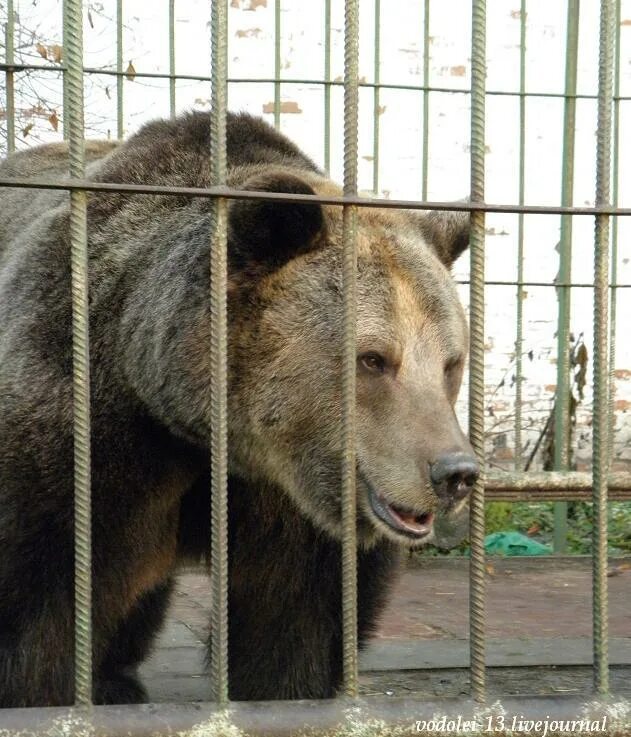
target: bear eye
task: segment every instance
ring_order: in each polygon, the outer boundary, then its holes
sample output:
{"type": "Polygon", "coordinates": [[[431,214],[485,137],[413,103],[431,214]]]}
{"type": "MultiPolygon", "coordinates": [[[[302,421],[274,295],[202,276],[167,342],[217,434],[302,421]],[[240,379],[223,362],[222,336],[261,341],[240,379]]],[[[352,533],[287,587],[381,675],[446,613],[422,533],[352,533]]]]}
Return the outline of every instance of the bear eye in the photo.
{"type": "Polygon", "coordinates": [[[444,367],[444,371],[445,375],[449,375],[451,373],[460,366],[462,359],[459,355],[450,359],[446,361],[444,367]]]}
{"type": "Polygon", "coordinates": [[[386,358],[375,352],[369,352],[359,356],[359,360],[364,368],[373,373],[383,374],[386,369],[386,358]]]}

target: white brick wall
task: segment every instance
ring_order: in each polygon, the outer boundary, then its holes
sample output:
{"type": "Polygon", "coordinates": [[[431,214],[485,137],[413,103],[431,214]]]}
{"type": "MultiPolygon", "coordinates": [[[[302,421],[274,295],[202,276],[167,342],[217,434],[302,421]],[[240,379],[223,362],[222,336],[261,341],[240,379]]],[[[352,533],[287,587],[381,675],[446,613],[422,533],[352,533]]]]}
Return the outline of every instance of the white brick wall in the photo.
{"type": "MultiPolygon", "coordinates": [[[[486,361],[489,456],[492,465],[511,467],[513,442],[516,287],[496,286],[487,288],[486,361]]],[[[526,287],[524,304],[523,440],[532,448],[550,410],[556,381],[556,295],[554,287],[526,287]]],[[[422,94],[416,90],[381,90],[379,195],[394,198],[421,198],[422,94]]],[[[469,177],[469,100],[466,94],[432,93],[430,97],[428,198],[437,200],[459,198],[467,194],[469,177]]],[[[560,203],[563,100],[539,97],[527,100],[526,157],[526,203],[551,205],[560,203]]],[[[423,82],[423,3],[419,0],[381,1],[381,83],[418,86],[423,82]]],[[[464,0],[434,1],[431,8],[430,85],[466,90],[470,81],[470,3],[464,0]]],[[[274,0],[231,0],[229,54],[231,77],[260,78],[274,76],[274,0]]],[[[564,85],[565,3],[529,0],[527,23],[527,92],[561,93],[564,85]]],[[[519,136],[518,97],[489,96],[487,100],[487,201],[514,203],[518,197],[519,136]]],[[[281,62],[283,78],[322,79],[324,68],[324,1],[283,0],[281,62]]],[[[139,71],[168,71],[167,3],[125,0],[125,58],[139,71]]],[[[519,83],[519,1],[488,0],[488,90],[516,91],[519,83]]],[[[626,339],[631,308],[631,289],[618,290],[617,347],[615,365],[615,468],[631,468],[631,349],[626,339]]],[[[281,128],[322,164],[324,132],[323,87],[315,84],[283,85],[281,128]]],[[[176,5],[177,72],[185,74],[206,73],[210,65],[207,0],[180,0],[176,5]]],[[[527,216],[525,224],[525,280],[553,282],[558,269],[559,217],[527,216]]],[[[595,182],[595,100],[577,102],[575,205],[593,203],[595,182]]],[[[517,215],[489,215],[487,221],[487,278],[492,281],[516,279],[517,215]]],[[[125,82],[125,127],[130,133],[147,119],[168,114],[168,82],[137,79],[125,82]]],[[[86,26],[86,66],[114,65],[114,1],[97,2],[86,26]]],[[[597,82],[598,1],[581,2],[578,93],[594,94],[597,82]]],[[[37,32],[21,39],[32,54],[34,42],[60,43],[60,2],[42,0],[34,7],[30,0],[16,1],[23,25],[37,32]]],[[[87,81],[87,119],[92,135],[114,133],[116,81],[110,76],[87,81]]],[[[572,280],[585,283],[592,280],[593,219],[574,217],[572,280]]],[[[372,89],[362,89],[360,97],[360,187],[371,190],[373,162],[372,89]]],[[[273,84],[232,84],[229,91],[229,107],[263,114],[272,121],[273,84]]],[[[573,289],[571,330],[584,338],[590,357],[588,378],[591,382],[592,334],[592,289],[573,289]]],[[[374,0],[361,0],[360,76],[373,80],[374,50],[374,0]]],[[[591,397],[589,389],[577,412],[575,459],[580,468],[587,468],[591,453],[591,397]]],[[[631,0],[622,0],[620,94],[631,96],[631,0]]],[[[342,179],[342,89],[332,88],[332,177],[342,179]]],[[[332,79],[343,75],[343,6],[339,0],[332,0],[332,79]]],[[[631,219],[619,219],[618,282],[631,284],[631,219]]],[[[191,81],[178,82],[178,110],[207,105],[210,85],[191,81]]],[[[620,145],[620,205],[631,206],[631,137],[624,135],[620,145]]],[[[32,85],[54,106],[59,103],[60,83],[35,77],[32,85]]],[[[56,136],[43,113],[26,143],[56,136]]],[[[631,129],[631,101],[620,102],[620,131],[631,129]]],[[[466,258],[455,269],[457,279],[467,279],[466,258]]],[[[466,386],[459,401],[459,413],[466,422],[466,386]]],[[[21,107],[29,105],[27,93],[21,107]]]]}

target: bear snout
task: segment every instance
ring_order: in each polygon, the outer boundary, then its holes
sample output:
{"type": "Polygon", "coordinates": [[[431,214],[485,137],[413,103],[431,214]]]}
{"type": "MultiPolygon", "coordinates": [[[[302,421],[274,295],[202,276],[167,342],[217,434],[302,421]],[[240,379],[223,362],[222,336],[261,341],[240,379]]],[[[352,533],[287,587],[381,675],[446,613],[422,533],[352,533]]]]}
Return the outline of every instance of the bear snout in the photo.
{"type": "Polygon", "coordinates": [[[478,478],[480,471],[478,462],[473,455],[459,451],[451,451],[441,454],[430,466],[430,477],[433,489],[440,500],[450,505],[462,500],[470,493],[478,478]]]}

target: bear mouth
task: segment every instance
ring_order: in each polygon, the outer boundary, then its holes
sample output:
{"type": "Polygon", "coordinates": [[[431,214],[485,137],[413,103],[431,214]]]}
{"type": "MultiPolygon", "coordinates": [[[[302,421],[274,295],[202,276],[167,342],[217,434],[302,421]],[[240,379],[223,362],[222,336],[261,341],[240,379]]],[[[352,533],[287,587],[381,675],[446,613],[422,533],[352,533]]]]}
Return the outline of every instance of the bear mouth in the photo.
{"type": "Polygon", "coordinates": [[[432,512],[422,512],[394,503],[390,502],[369,483],[362,474],[362,478],[368,490],[368,497],[371,509],[376,516],[391,529],[409,539],[419,540],[425,538],[432,532],[434,516],[432,512]]]}

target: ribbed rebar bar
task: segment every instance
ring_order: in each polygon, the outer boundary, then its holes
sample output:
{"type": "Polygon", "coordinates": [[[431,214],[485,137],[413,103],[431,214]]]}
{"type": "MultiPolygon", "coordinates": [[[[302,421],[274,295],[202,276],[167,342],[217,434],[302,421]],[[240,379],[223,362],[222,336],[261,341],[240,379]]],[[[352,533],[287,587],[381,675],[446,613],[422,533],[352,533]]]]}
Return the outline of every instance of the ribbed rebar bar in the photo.
{"type": "Polygon", "coordinates": [[[9,154],[15,150],[15,103],[14,72],[12,66],[14,62],[14,44],[15,16],[13,0],[7,0],[7,20],[5,28],[5,60],[7,67],[5,74],[6,96],[7,145],[7,150],[9,154]]]}
{"type": "Polygon", "coordinates": [[[169,99],[170,117],[174,120],[176,113],[176,83],[175,60],[175,0],[169,0],[169,86],[169,99]]]}
{"type": "MultiPolygon", "coordinates": [[[[68,73],[67,51],[68,43],[67,2],[63,0],[62,5],[62,44],[63,52],[61,65],[55,65],[57,71],[61,71],[62,75],[62,117],[63,139],[67,141],[69,132],[69,126],[68,113],[70,105],[68,99],[68,73]]],[[[38,64],[36,65],[20,65],[22,71],[36,71],[48,69],[52,67],[44,67],[38,64]]],[[[89,73],[85,67],[83,67],[83,74],[89,73]]],[[[114,70],[112,74],[118,74],[114,70]]]]}
{"type": "Polygon", "coordinates": [[[116,11],[116,60],[117,76],[116,80],[117,88],[116,98],[117,102],[117,139],[122,139],[124,135],[124,89],[123,64],[123,0],[117,0],[116,11]]]}
{"type": "MultiPolygon", "coordinates": [[[[356,270],[357,263],[356,242],[356,207],[346,204],[343,209],[343,264],[344,336],[342,402],[342,435],[343,451],[342,474],[342,586],[343,618],[343,687],[346,695],[357,696],[358,663],[357,612],[357,542],[356,519],[356,467],[355,452],[356,434],[355,417],[356,383],[356,270]]],[[[359,0],[345,0],[344,83],[344,196],[353,196],[357,194],[358,119],[358,54],[359,0]]]]}
{"type": "Polygon", "coordinates": [[[423,109],[422,114],[423,122],[422,163],[422,200],[426,200],[428,195],[429,150],[429,85],[430,71],[429,67],[430,59],[430,0],[424,0],[423,37],[423,109]]]}
{"type": "MultiPolygon", "coordinates": [[[[86,191],[75,190],[70,193],[70,237],[72,293],[73,380],[74,466],[75,568],[75,704],[88,705],[92,700],[92,639],[91,522],[91,450],[88,279],[86,191]]],[[[72,178],[83,178],[85,169],[83,105],[83,16],[81,0],[66,0],[65,5],[67,76],[68,126],[69,144],[69,173],[72,178]]]]}
{"type": "MultiPolygon", "coordinates": [[[[561,204],[568,206],[573,203],[576,124],[576,103],[580,0],[568,0],[567,11],[565,70],[565,91],[562,160],[561,204]]],[[[569,398],[571,290],[564,286],[558,286],[557,375],[554,414],[554,470],[567,470],[569,462],[569,398]]],[[[559,251],[559,271],[556,279],[562,284],[571,280],[572,248],[572,215],[562,215],[561,220],[559,251]]],[[[565,552],[567,537],[567,503],[554,504],[554,551],[560,553],[565,552]]]]}
{"type": "MultiPolygon", "coordinates": [[[[210,667],[214,700],[224,704],[228,699],[228,540],[227,437],[227,201],[221,197],[214,201],[211,223],[211,263],[210,286],[211,328],[210,362],[211,402],[211,587],[212,593],[210,667]]],[[[212,79],[210,126],[211,185],[225,184],[227,167],[226,134],[227,90],[227,0],[213,0],[211,25],[212,79]]]]}
{"type": "MultiPolygon", "coordinates": [[[[593,431],[593,504],[594,514],[593,537],[593,620],[594,682],[596,691],[601,695],[609,692],[608,649],[607,529],[607,477],[609,466],[609,444],[608,333],[609,225],[609,215],[597,215],[595,222],[594,288],[594,348],[593,431]]],[[[611,195],[611,165],[614,35],[614,0],[601,0],[599,55],[596,175],[596,204],[609,204],[611,195]]]]}
{"type": "MultiPolygon", "coordinates": [[[[517,281],[516,306],[515,374],[515,414],[514,437],[514,467],[516,471],[521,470],[523,461],[522,454],[522,414],[523,354],[523,303],[525,295],[523,287],[524,263],[524,213],[519,213],[518,218],[517,281]]],[[[526,121],[526,28],[527,6],[526,0],[521,0],[520,11],[520,78],[519,123],[520,127],[519,142],[519,204],[523,206],[525,199],[525,143],[526,121]]]]}
{"type": "MultiPolygon", "coordinates": [[[[472,492],[470,503],[470,537],[471,547],[470,570],[470,644],[472,697],[481,702],[485,700],[485,602],[484,503],[484,293],[484,277],[485,215],[481,212],[474,212],[471,216],[470,254],[471,262],[470,311],[470,371],[469,394],[469,432],[471,443],[480,464],[481,472],[472,492]]],[[[473,0],[472,5],[471,96],[471,202],[484,201],[485,191],[485,93],[486,71],[486,0],[473,0]]]]}

